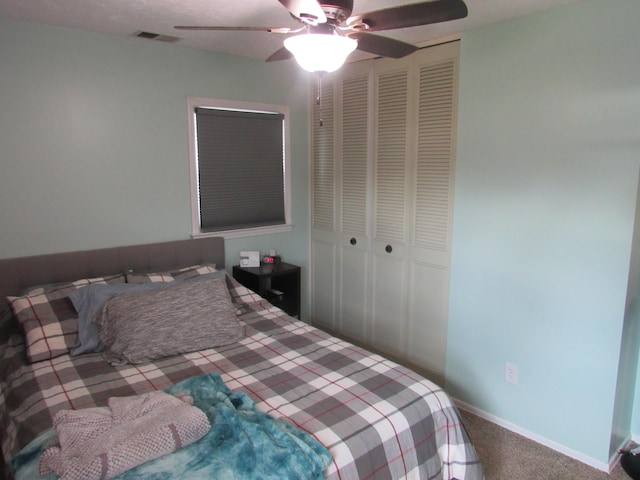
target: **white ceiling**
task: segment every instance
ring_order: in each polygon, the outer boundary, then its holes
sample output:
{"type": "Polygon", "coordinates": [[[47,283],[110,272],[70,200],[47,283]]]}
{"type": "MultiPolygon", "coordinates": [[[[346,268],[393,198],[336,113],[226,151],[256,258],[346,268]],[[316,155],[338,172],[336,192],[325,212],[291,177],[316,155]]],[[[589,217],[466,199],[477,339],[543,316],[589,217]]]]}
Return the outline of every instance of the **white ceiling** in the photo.
{"type": "MultiPolygon", "coordinates": [[[[228,53],[265,60],[270,54],[279,49],[285,36],[263,32],[224,32],[175,30],[174,25],[197,25],[295,27],[299,25],[277,0],[31,0],[0,0],[0,17],[126,36],[142,31],[178,37],[176,44],[188,47],[228,53]]],[[[433,25],[386,31],[376,33],[418,45],[497,21],[529,14],[568,4],[577,3],[582,0],[465,0],[469,11],[468,18],[433,25]]],[[[398,5],[417,2],[417,0],[354,0],[354,13],[367,12],[398,5]]],[[[356,52],[351,59],[365,58],[365,54],[356,52]]]]}

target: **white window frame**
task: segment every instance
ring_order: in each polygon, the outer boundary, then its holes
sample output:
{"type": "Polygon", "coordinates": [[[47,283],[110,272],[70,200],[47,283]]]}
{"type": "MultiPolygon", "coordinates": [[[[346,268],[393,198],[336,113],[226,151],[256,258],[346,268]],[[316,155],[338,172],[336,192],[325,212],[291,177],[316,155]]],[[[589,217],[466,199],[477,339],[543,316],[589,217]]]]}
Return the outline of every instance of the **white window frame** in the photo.
{"type": "Polygon", "coordinates": [[[208,98],[204,97],[187,97],[188,134],[189,140],[189,158],[192,225],[192,238],[219,236],[226,238],[235,238],[288,232],[292,230],[291,205],[290,131],[290,118],[288,106],[208,98]],[[215,108],[225,110],[243,111],[265,113],[278,113],[284,115],[283,141],[284,151],[283,174],[285,223],[277,225],[220,231],[210,232],[203,232],[200,223],[200,208],[197,149],[196,111],[197,107],[206,108],[215,108]]]}

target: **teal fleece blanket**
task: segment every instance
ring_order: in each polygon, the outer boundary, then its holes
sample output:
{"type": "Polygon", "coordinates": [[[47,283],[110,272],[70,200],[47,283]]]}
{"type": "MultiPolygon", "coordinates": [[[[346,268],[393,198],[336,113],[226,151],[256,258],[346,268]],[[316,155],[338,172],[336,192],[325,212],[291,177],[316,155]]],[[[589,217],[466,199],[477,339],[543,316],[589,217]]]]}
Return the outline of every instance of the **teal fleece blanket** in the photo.
{"type": "MultiPolygon", "coordinates": [[[[194,377],[168,388],[166,392],[174,395],[185,393],[193,397],[195,405],[205,412],[212,426],[211,430],[200,440],[180,450],[130,470],[115,478],[126,480],[141,479],[149,480],[188,479],[263,480],[304,479],[314,480],[324,478],[324,471],[331,461],[330,453],[309,434],[258,410],[254,402],[244,392],[231,392],[217,374],[194,377]]],[[[37,438],[10,460],[9,465],[17,480],[41,478],[38,472],[39,458],[47,443],[55,434],[53,428],[37,438]]],[[[50,480],[56,476],[43,477],[50,480]]]]}

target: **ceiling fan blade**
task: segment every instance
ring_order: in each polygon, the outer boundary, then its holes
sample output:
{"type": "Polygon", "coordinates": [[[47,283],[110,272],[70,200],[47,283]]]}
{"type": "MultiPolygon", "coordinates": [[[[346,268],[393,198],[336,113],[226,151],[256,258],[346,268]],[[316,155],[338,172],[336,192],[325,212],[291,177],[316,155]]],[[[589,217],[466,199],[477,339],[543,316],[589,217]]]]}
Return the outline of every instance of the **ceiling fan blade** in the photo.
{"type": "Polygon", "coordinates": [[[298,18],[304,22],[314,25],[318,23],[326,23],[327,19],[325,14],[320,5],[316,0],[278,0],[294,17],[298,18]]]}
{"type": "Polygon", "coordinates": [[[466,17],[468,13],[467,7],[463,0],[434,0],[419,3],[404,5],[352,16],[346,20],[346,25],[358,29],[359,24],[367,25],[363,30],[372,31],[389,30],[437,23],[466,17]]]}
{"type": "Polygon", "coordinates": [[[385,57],[396,58],[401,58],[414,52],[419,48],[414,45],[390,38],[363,32],[348,33],[348,37],[358,40],[357,50],[385,57]]]}
{"type": "Polygon", "coordinates": [[[295,31],[291,28],[285,27],[254,27],[232,26],[174,26],[175,29],[182,30],[205,31],[260,31],[272,33],[291,33],[295,31]]]}
{"type": "Polygon", "coordinates": [[[269,62],[285,60],[289,59],[293,57],[292,53],[284,47],[282,47],[276,51],[270,56],[266,59],[266,62],[269,62]]]}

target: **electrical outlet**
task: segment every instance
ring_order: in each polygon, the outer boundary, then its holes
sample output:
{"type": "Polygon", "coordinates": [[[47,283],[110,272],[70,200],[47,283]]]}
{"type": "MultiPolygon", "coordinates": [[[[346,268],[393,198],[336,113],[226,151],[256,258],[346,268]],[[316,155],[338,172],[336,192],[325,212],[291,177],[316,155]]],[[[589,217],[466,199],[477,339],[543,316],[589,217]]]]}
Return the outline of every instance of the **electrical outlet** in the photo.
{"type": "Polygon", "coordinates": [[[507,362],[505,369],[505,381],[512,384],[517,385],[518,383],[518,379],[519,375],[518,366],[514,364],[507,362]]]}

